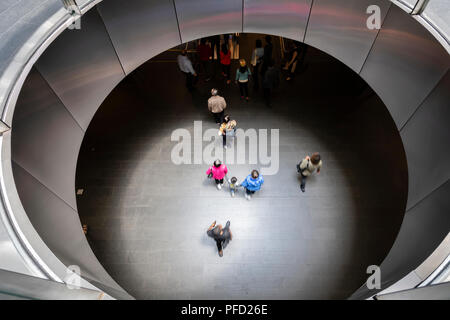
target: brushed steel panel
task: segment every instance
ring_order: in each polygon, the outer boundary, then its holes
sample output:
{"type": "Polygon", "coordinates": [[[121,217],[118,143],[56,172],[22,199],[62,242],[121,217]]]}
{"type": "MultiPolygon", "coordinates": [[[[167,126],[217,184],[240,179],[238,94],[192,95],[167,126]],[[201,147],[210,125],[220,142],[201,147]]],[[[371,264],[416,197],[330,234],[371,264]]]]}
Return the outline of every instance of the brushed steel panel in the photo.
{"type": "Polygon", "coordinates": [[[175,0],[176,8],[181,36],[183,43],[204,37],[219,34],[242,32],[242,8],[243,4],[242,0],[229,0],[225,1],[221,0],[175,0]]]}
{"type": "Polygon", "coordinates": [[[402,128],[408,119],[447,71],[450,65],[449,55],[445,50],[426,29],[397,6],[392,6],[386,18],[369,56],[360,74],[376,92],[387,106],[398,128],[402,128]]]}
{"type": "Polygon", "coordinates": [[[450,128],[449,124],[450,116],[450,72],[448,71],[444,77],[419,108],[414,114],[401,131],[401,135],[407,157],[409,177],[409,184],[407,208],[410,208],[438,187],[450,179],[450,128]]]}
{"type": "Polygon", "coordinates": [[[125,71],[128,74],[143,63],[158,54],[168,49],[180,44],[180,38],[174,6],[172,0],[135,0],[131,1],[113,0],[104,1],[98,5],[98,9],[107,29],[125,71]]]}
{"type": "Polygon", "coordinates": [[[450,230],[450,181],[447,182],[410,210],[406,214],[398,236],[391,250],[386,258],[381,265],[381,273],[384,274],[382,282],[388,284],[390,280],[394,282],[415,269],[429,256],[444,239],[450,230]]]}
{"type": "Polygon", "coordinates": [[[77,265],[80,267],[81,275],[96,280],[114,288],[121,289],[102,267],[93,253],[87,241],[82,229],[78,213],[64,202],[32,176],[19,165],[13,161],[13,171],[21,201],[26,211],[31,222],[43,240],[52,251],[66,266],[73,265],[77,265]]]}
{"type": "Polygon", "coordinates": [[[329,54],[338,59],[356,72],[360,72],[365,60],[376,37],[378,32],[376,29],[371,30],[367,28],[367,20],[370,15],[365,12],[370,5],[378,5],[380,8],[381,22],[385,17],[391,4],[388,0],[348,0],[344,1],[328,0],[314,0],[305,38],[305,42],[329,54]]]}
{"type": "Polygon", "coordinates": [[[277,1],[265,0],[244,0],[244,6],[243,31],[253,33],[262,33],[276,35],[300,41],[303,41],[307,22],[312,2],[312,0],[281,0],[277,1]]]}
{"type": "Polygon", "coordinates": [[[33,68],[25,83],[17,103],[13,119],[12,134],[12,159],[29,172],[44,185],[69,204],[72,208],[76,208],[75,191],[74,185],[77,157],[83,137],[83,132],[76,122],[36,69],[33,68]]]}
{"type": "Polygon", "coordinates": [[[32,275],[32,273],[27,267],[19,252],[16,249],[14,244],[10,238],[8,233],[4,226],[2,221],[0,219],[0,269],[12,271],[25,274],[32,275]]]}
{"type": "Polygon", "coordinates": [[[82,128],[86,130],[92,118],[99,106],[111,91],[120,81],[124,77],[124,73],[99,14],[96,10],[91,10],[81,18],[81,30],[66,30],[53,42],[36,63],[37,68],[82,128]]]}

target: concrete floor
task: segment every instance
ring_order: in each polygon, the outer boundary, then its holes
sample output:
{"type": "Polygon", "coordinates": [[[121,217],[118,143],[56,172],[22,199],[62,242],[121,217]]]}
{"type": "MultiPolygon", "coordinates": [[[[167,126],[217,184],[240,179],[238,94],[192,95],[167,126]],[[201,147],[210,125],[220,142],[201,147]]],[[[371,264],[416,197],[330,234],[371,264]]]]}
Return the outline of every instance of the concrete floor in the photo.
{"type": "MultiPolygon", "coordinates": [[[[305,62],[306,67],[291,84],[283,81],[275,96],[272,110],[265,107],[259,93],[251,93],[251,103],[240,101],[237,86],[226,86],[220,78],[207,83],[200,81],[196,92],[191,95],[184,87],[184,79],[167,53],[144,65],[121,83],[106,100],[91,124],[81,150],[77,170],[77,188],[84,188],[83,196],[77,196],[81,222],[89,225],[88,239],[97,257],[114,279],[133,296],[139,299],[345,299],[365,282],[367,266],[380,263],[392,245],[401,223],[406,202],[407,184],[406,162],[400,138],[388,113],[381,101],[367,90],[360,94],[364,85],[357,75],[335,60],[310,47],[305,62]],[[194,120],[202,120],[204,128],[217,128],[205,107],[212,86],[219,88],[229,104],[228,111],[243,129],[280,128],[280,169],[277,175],[265,176],[264,188],[248,203],[241,193],[234,199],[229,196],[228,189],[217,191],[212,182],[204,178],[208,164],[175,166],[171,160],[171,150],[176,143],[170,140],[172,131],[178,128],[192,129],[194,120]],[[301,193],[295,167],[301,158],[315,151],[321,152],[324,165],[321,174],[308,180],[306,193],[301,193]],[[213,240],[207,237],[206,228],[215,220],[223,224],[230,220],[234,238],[220,258],[213,240]]],[[[255,35],[243,35],[241,42],[241,57],[249,58],[255,35]]],[[[242,180],[255,165],[229,165],[230,172],[242,180]]],[[[274,49],[279,56],[278,43],[274,49]]]]}

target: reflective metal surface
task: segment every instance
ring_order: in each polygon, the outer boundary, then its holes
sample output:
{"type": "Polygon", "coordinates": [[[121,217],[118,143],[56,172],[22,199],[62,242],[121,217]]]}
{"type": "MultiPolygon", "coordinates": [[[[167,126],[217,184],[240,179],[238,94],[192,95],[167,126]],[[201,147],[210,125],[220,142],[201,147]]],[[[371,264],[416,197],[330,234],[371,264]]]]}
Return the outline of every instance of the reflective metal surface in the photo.
{"type": "Polygon", "coordinates": [[[257,0],[244,0],[244,6],[243,31],[251,33],[263,33],[276,35],[300,41],[303,41],[306,26],[311,6],[312,0],[283,0],[277,1],[265,0],[261,1],[257,0]]]}
{"type": "MultiPolygon", "coordinates": [[[[384,17],[389,1],[347,1],[315,0],[306,34],[306,42],[336,57],[358,72],[366,59],[361,75],[381,97],[390,111],[403,136],[412,174],[417,174],[410,182],[411,199],[408,203],[409,210],[396,243],[382,267],[386,276],[384,285],[396,280],[431,253],[449,226],[449,182],[441,183],[449,175],[443,163],[448,163],[448,153],[444,154],[435,167],[421,163],[428,152],[448,152],[447,119],[439,123],[432,110],[441,110],[437,105],[444,95],[434,93],[442,92],[441,85],[432,92],[449,67],[448,54],[421,25],[396,6],[392,6],[381,31],[373,44],[377,31],[366,29],[367,5],[378,4],[384,17]],[[422,185],[417,182],[425,175],[429,176],[422,185]],[[433,122],[432,131],[427,121],[433,122]],[[438,168],[443,176],[438,176],[438,168]]],[[[73,77],[80,75],[58,61],[49,61],[47,68],[43,63],[39,67],[72,113],[69,113],[38,72],[33,70],[18,102],[12,129],[13,159],[26,173],[25,184],[34,181],[33,187],[23,193],[28,208],[40,208],[41,213],[46,211],[37,197],[32,197],[33,190],[47,190],[42,197],[52,202],[51,208],[65,208],[73,224],[69,232],[50,235],[56,229],[49,213],[47,222],[39,220],[51,240],[66,239],[80,230],[75,217],[74,174],[79,145],[84,132],[71,117],[73,113],[83,128],[88,124],[95,107],[77,104],[76,92],[88,94],[84,87],[74,87],[73,77]],[[51,75],[53,66],[57,65],[71,76],[51,75]]],[[[100,12],[117,53],[127,74],[155,54],[180,43],[173,1],[129,1],[109,0],[101,4],[100,12]]],[[[274,31],[270,32],[253,8],[263,8],[267,2],[247,1],[249,11],[242,17],[242,1],[197,0],[176,0],[175,4],[183,42],[207,35],[242,31],[248,17],[248,27],[257,32],[278,33],[302,32],[303,15],[299,9],[297,25],[291,15],[283,19],[284,14],[271,12],[271,16],[279,16],[279,25],[273,19],[267,22],[274,31]]],[[[14,48],[21,51],[14,59],[0,60],[0,70],[6,70],[0,83],[0,100],[4,102],[16,70],[21,70],[23,79],[29,69],[21,69],[28,59],[31,49],[36,50],[38,40],[26,41],[29,35],[42,21],[29,21],[10,30],[25,33],[9,34],[12,40],[20,42],[14,48]]],[[[113,64],[114,76],[106,76],[110,83],[102,87],[98,95],[90,91],[86,100],[99,101],[101,96],[114,86],[117,66],[113,64]]],[[[10,126],[15,103],[10,103],[3,115],[5,122],[10,126]]],[[[85,270],[96,279],[103,278],[97,272],[88,262],[85,270]]],[[[88,254],[75,253],[92,260],[90,249],[83,244],[80,248],[88,254]]],[[[89,58],[81,62],[97,62],[101,59],[89,51],[89,58]]],[[[73,61],[67,61],[68,65],[78,63],[77,55],[68,53],[73,61]]],[[[99,86],[100,78],[89,78],[88,82],[99,86]]],[[[7,161],[3,153],[9,146],[2,145],[2,161],[7,161]]],[[[10,26],[9,21],[2,19],[1,27],[10,26]]],[[[292,1],[281,1],[284,8],[292,1]]],[[[22,216],[20,223],[27,224],[22,216]]],[[[50,37],[44,41],[50,42],[54,39],[50,37]]],[[[9,57],[16,52],[6,52],[9,57]]],[[[68,262],[73,258],[66,256],[68,262]]],[[[13,192],[9,190],[2,195],[13,192]]]]}
{"type": "Polygon", "coordinates": [[[409,209],[438,187],[450,179],[450,150],[449,146],[450,138],[450,126],[442,124],[443,119],[450,120],[450,72],[448,72],[407,123],[401,131],[401,135],[407,157],[409,176],[409,185],[407,209],[409,209]],[[426,164],[427,169],[423,167],[426,164]]]}
{"type": "Polygon", "coordinates": [[[12,131],[12,159],[73,208],[76,208],[74,184],[77,156],[83,137],[83,132],[70,114],[42,77],[34,68],[24,86],[16,106],[12,131]]]}
{"type": "MultiPolygon", "coordinates": [[[[82,288],[75,290],[70,289],[64,284],[28,276],[13,272],[2,270],[0,270],[0,292],[11,297],[13,299],[21,298],[31,300],[35,299],[56,300],[81,300],[101,300],[106,296],[101,292],[82,288]]],[[[4,299],[1,295],[0,300],[4,299]]]]}
{"type": "Polygon", "coordinates": [[[378,33],[377,29],[369,29],[367,26],[367,20],[370,16],[366,12],[367,8],[372,5],[377,5],[380,9],[381,23],[383,20],[391,4],[389,1],[381,0],[349,0],[345,1],[325,0],[314,0],[305,38],[306,43],[328,53],[341,61],[356,72],[360,71],[375,39],[378,33]]]}
{"type": "Polygon", "coordinates": [[[13,242],[11,241],[10,237],[5,228],[1,220],[0,221],[0,269],[8,270],[22,273],[31,275],[33,274],[27,267],[25,263],[19,253],[16,249],[13,242]]]}
{"type": "Polygon", "coordinates": [[[111,287],[120,288],[108,275],[92,252],[84,234],[82,230],[78,213],[74,210],[21,167],[13,161],[13,170],[19,194],[23,205],[29,217],[31,222],[36,229],[43,240],[55,254],[66,266],[75,265],[79,266],[82,276],[94,279],[111,287]]]}
{"type": "Polygon", "coordinates": [[[242,8],[243,4],[242,0],[229,0],[225,1],[221,0],[174,0],[175,2],[181,36],[183,43],[203,37],[212,35],[238,32],[242,32],[242,8]]]}
{"type": "Polygon", "coordinates": [[[38,70],[58,96],[80,126],[86,130],[96,110],[117,83],[125,76],[102,21],[96,10],[91,10],[81,18],[81,30],[65,30],[51,45],[40,58],[36,64],[38,70]]]}
{"type": "Polygon", "coordinates": [[[180,39],[174,7],[172,0],[135,0],[131,1],[111,0],[100,3],[98,8],[124,69],[127,74],[152,57],[168,49],[180,44],[180,39]]]}
{"type": "Polygon", "coordinates": [[[389,110],[398,128],[401,129],[409,118],[446,72],[450,65],[450,60],[446,51],[421,25],[396,6],[392,6],[368,58],[360,74],[382,99],[389,110]]]}

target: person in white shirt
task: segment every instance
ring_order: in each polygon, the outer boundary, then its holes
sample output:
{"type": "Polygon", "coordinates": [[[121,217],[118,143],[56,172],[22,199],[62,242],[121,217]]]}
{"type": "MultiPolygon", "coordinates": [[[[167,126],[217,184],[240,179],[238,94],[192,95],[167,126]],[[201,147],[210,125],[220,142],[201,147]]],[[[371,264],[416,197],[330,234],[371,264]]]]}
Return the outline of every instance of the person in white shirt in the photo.
{"type": "Polygon", "coordinates": [[[194,88],[193,85],[193,80],[197,75],[197,74],[194,69],[191,62],[187,56],[187,54],[186,50],[183,50],[181,54],[177,56],[178,65],[181,71],[185,74],[186,78],[186,86],[189,91],[192,92],[194,88]]]}

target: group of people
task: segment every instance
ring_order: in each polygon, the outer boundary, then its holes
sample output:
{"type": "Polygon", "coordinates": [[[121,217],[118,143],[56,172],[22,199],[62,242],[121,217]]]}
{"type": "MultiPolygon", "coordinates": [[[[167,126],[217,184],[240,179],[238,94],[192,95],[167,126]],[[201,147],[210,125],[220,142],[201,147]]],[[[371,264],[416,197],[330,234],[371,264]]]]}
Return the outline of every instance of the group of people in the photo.
{"type": "Polygon", "coordinates": [[[264,182],[263,176],[256,170],[252,170],[250,174],[239,184],[237,177],[228,178],[228,169],[226,165],[222,163],[220,159],[216,159],[211,167],[210,166],[206,172],[208,178],[213,178],[215,181],[217,189],[221,190],[224,184],[224,181],[227,181],[230,191],[232,197],[235,197],[236,193],[240,187],[244,188],[245,192],[245,199],[250,200],[252,195],[257,191],[260,190],[264,182]]]}
{"type": "MultiPolygon", "coordinates": [[[[239,66],[235,72],[235,83],[238,85],[240,94],[242,100],[249,101],[249,82],[253,81],[253,91],[258,92],[261,85],[262,87],[264,100],[267,106],[271,107],[271,96],[273,89],[278,87],[280,82],[280,72],[275,66],[273,58],[273,50],[272,37],[268,35],[264,38],[266,43],[264,47],[261,40],[257,38],[250,62],[251,68],[245,59],[239,59],[239,66]]],[[[214,53],[216,48],[219,49],[217,56],[221,66],[221,73],[227,84],[231,84],[231,72],[232,54],[229,41],[225,41],[220,45],[220,37],[215,36],[209,39],[201,39],[197,50],[200,66],[205,75],[205,81],[207,82],[214,76],[213,71],[214,53]]],[[[197,73],[190,60],[187,55],[187,51],[184,49],[178,57],[178,64],[180,69],[185,75],[187,89],[192,93],[197,77],[197,73]]]]}
{"type": "MultiPolygon", "coordinates": [[[[266,36],[264,48],[261,39],[257,40],[250,60],[251,68],[247,65],[246,59],[240,59],[238,68],[235,73],[235,81],[239,88],[241,99],[249,102],[249,81],[253,81],[253,92],[258,92],[261,85],[266,105],[271,106],[271,91],[279,85],[280,73],[276,67],[272,58],[273,46],[271,36],[266,36]]],[[[243,187],[245,199],[250,200],[255,193],[260,190],[264,182],[263,176],[255,169],[241,182],[234,176],[228,179],[228,168],[220,159],[216,159],[212,165],[207,169],[206,174],[209,179],[214,179],[217,189],[221,191],[226,181],[231,197],[235,197],[243,187]]],[[[201,40],[198,49],[200,64],[206,76],[205,81],[209,81],[212,77],[212,63],[215,49],[220,49],[216,55],[220,62],[222,75],[227,84],[231,84],[231,65],[232,55],[229,45],[226,41],[220,45],[220,39],[216,36],[210,39],[210,46],[205,39],[201,40]]],[[[227,149],[227,138],[233,138],[236,132],[237,122],[224,113],[227,105],[224,97],[220,96],[217,89],[213,88],[211,92],[211,96],[208,100],[208,110],[212,113],[215,123],[219,125],[218,135],[223,137],[223,147],[227,149]]],[[[310,156],[307,156],[297,164],[297,172],[301,177],[300,190],[305,193],[306,181],[314,172],[320,173],[322,162],[320,153],[314,153],[310,156]]],[[[215,240],[220,257],[223,257],[223,250],[232,239],[232,234],[229,220],[224,227],[214,221],[207,230],[207,235],[215,240]]],[[[179,69],[186,75],[186,86],[191,92],[197,75],[185,50],[178,58],[179,69]]],[[[288,71],[287,82],[292,79],[296,68],[301,58],[302,51],[299,44],[295,42],[283,69],[288,71]]]]}

